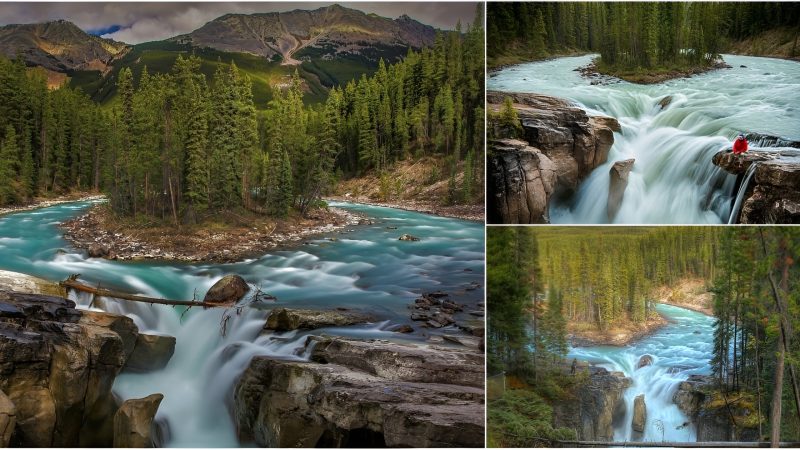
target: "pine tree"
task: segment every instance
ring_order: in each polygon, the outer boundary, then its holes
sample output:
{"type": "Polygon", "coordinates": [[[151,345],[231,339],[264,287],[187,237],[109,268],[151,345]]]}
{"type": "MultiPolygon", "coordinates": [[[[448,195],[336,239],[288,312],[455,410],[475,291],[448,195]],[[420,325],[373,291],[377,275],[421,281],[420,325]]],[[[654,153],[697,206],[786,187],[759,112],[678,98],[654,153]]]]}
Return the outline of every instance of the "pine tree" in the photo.
{"type": "Polygon", "coordinates": [[[14,203],[17,199],[14,181],[16,177],[16,172],[18,164],[18,152],[17,135],[13,126],[9,124],[4,131],[4,138],[0,147],[0,205],[6,205],[14,203]]]}

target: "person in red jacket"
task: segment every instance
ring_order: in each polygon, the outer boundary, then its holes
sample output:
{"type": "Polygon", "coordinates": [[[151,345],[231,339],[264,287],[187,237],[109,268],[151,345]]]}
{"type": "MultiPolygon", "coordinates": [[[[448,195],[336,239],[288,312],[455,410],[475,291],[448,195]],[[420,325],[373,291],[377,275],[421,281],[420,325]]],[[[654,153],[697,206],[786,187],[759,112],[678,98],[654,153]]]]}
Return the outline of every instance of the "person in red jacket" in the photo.
{"type": "Polygon", "coordinates": [[[739,134],[734,142],[733,147],[733,154],[737,155],[742,154],[748,151],[748,142],[743,134],[739,134]]]}

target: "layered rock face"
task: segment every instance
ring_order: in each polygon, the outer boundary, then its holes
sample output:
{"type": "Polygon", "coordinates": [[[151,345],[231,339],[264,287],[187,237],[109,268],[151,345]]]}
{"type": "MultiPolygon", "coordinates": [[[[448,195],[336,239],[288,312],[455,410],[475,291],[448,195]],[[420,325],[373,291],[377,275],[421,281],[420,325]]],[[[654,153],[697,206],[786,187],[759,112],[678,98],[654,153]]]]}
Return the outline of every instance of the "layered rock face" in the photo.
{"type": "MultiPolygon", "coordinates": [[[[111,391],[114,381],[136,348],[138,331],[131,318],[99,312],[77,310],[73,301],[57,297],[0,290],[0,389],[13,406],[15,424],[9,438],[11,446],[46,447],[109,446],[113,443],[112,416],[119,406],[111,391]]],[[[0,433],[9,434],[7,430],[0,426],[0,433]]]]}
{"type": "Polygon", "coordinates": [[[582,110],[561,99],[540,94],[510,93],[490,91],[487,95],[487,107],[492,111],[499,111],[505,98],[510,96],[522,126],[521,141],[511,140],[518,137],[509,129],[498,127],[492,131],[497,139],[489,142],[488,169],[489,181],[487,185],[489,198],[488,220],[493,223],[548,223],[547,206],[553,194],[558,191],[573,192],[593,169],[606,162],[609,151],[614,141],[613,132],[621,130],[617,120],[609,117],[590,117],[582,110]]]}
{"type": "Polygon", "coordinates": [[[467,349],[430,346],[403,345],[379,341],[359,341],[350,339],[309,337],[306,345],[311,354],[311,362],[261,357],[254,358],[236,386],[234,396],[234,414],[240,436],[244,441],[253,440],[261,446],[296,447],[385,447],[482,447],[484,443],[484,425],[483,354],[467,349]]]}
{"type": "Polygon", "coordinates": [[[620,372],[610,372],[602,368],[591,366],[589,379],[578,391],[576,395],[578,400],[573,402],[564,402],[554,405],[554,427],[565,427],[576,430],[579,440],[596,441],[611,441],[613,437],[614,422],[624,417],[626,408],[623,398],[624,391],[631,385],[632,381],[620,372]]]}
{"type": "MultiPolygon", "coordinates": [[[[794,224],[800,223],[800,150],[785,150],[751,152],[739,156],[734,155],[728,150],[715,154],[711,162],[730,173],[743,176],[752,163],[758,165],[747,189],[737,222],[744,224],[756,224],[771,223],[794,224]]],[[[765,139],[764,142],[773,142],[765,139]]]]}

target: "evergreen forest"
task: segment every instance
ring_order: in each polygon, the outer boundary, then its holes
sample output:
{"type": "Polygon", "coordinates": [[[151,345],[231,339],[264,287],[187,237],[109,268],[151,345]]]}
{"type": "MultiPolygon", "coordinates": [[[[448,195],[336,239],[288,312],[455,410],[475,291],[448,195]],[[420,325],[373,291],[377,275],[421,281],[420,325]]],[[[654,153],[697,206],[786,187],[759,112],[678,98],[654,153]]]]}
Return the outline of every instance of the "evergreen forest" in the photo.
{"type": "Polygon", "coordinates": [[[488,307],[487,364],[491,390],[492,375],[504,373],[506,381],[505,395],[489,403],[489,440],[500,446],[541,446],[539,439],[574,439],[573,430],[553,428],[552,407],[556,402],[575,401],[574,388],[584,381],[579,377],[563,377],[568,347],[567,329],[577,324],[602,329],[626,322],[640,322],[653,313],[653,288],[672,285],[687,277],[702,277],[713,297],[713,350],[708,356],[719,398],[746,398],[758,412],[750,417],[747,426],[756,429],[762,440],[774,442],[800,440],[800,366],[800,269],[796,263],[800,257],[800,229],[789,227],[658,227],[654,228],[548,227],[544,228],[490,227],[487,231],[487,303],[488,307]]]}
{"type": "Polygon", "coordinates": [[[713,64],[719,55],[736,42],[751,38],[771,29],[784,29],[795,42],[785,57],[796,57],[800,52],[797,42],[800,31],[800,3],[794,2],[490,2],[487,11],[487,49],[490,66],[578,53],[595,52],[601,55],[599,66],[608,70],[701,67],[713,64]]]}
{"type": "Polygon", "coordinates": [[[268,105],[254,104],[251,79],[234,65],[221,63],[211,78],[199,71],[200,59],[190,54],[180,56],[168,74],[149,74],[146,68],[136,77],[128,67],[120,69],[117,84],[120,101],[106,107],[95,103],[79,90],[66,87],[50,90],[42,70],[26,67],[21,58],[0,61],[0,206],[23,204],[38,196],[50,196],[73,191],[101,191],[107,193],[113,210],[123,217],[149,217],[173,224],[197,222],[203,215],[238,208],[280,217],[293,211],[303,215],[315,207],[338,180],[371,172],[391,173],[393,163],[405,159],[436,155],[449,168],[440,175],[451,179],[449,202],[469,202],[476,195],[474,179],[478,178],[483,145],[484,48],[481,7],[474,22],[465,29],[438,33],[434,47],[409,52],[402,61],[388,66],[381,61],[376,73],[331,89],[324,103],[304,104],[304,85],[296,73],[287,87],[274,87],[268,105]]]}

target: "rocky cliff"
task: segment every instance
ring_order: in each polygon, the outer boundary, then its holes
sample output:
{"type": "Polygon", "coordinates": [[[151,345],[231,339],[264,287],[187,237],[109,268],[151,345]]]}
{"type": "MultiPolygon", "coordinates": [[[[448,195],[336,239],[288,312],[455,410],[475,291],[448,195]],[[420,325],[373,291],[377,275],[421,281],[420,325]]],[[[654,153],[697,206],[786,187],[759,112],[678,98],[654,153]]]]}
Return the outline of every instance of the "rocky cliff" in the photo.
{"type": "Polygon", "coordinates": [[[735,155],[727,150],[715,154],[711,162],[730,173],[739,175],[739,185],[743,182],[745,173],[752,164],[757,164],[754,175],[750,181],[736,223],[749,224],[759,224],[770,223],[793,224],[800,223],[800,150],[785,148],[772,151],[768,150],[751,151],[743,155],[735,155]]]}
{"type": "Polygon", "coordinates": [[[434,346],[405,345],[380,341],[362,341],[349,339],[309,337],[306,345],[312,361],[287,360],[263,356],[254,358],[236,386],[234,396],[234,414],[240,436],[245,441],[254,441],[260,446],[284,447],[484,447],[484,391],[483,354],[474,350],[434,346]]]}
{"type": "Polygon", "coordinates": [[[489,141],[487,194],[488,198],[488,220],[492,223],[548,223],[547,207],[553,195],[572,192],[597,167],[607,161],[609,151],[614,141],[613,132],[621,130],[617,120],[609,117],[589,117],[586,112],[565,100],[540,94],[512,93],[489,91],[487,95],[487,106],[490,112],[498,112],[505,98],[510,97],[523,129],[519,136],[512,130],[490,125],[493,139],[489,141]]]}
{"type": "Polygon", "coordinates": [[[394,20],[337,5],[332,5],[311,11],[305,10],[257,14],[228,14],[211,21],[191,33],[170,39],[175,42],[224,51],[248,53],[272,59],[278,55],[284,64],[299,64],[301,59],[300,53],[314,53],[316,57],[331,58],[345,54],[360,54],[366,57],[378,47],[395,48],[400,56],[404,55],[409,47],[418,49],[432,45],[435,37],[435,28],[420,23],[404,15],[394,20]]]}
{"type": "Polygon", "coordinates": [[[624,418],[626,408],[623,398],[623,393],[632,383],[631,379],[626,377],[620,372],[611,372],[600,367],[590,366],[588,379],[576,392],[576,401],[558,403],[553,405],[554,417],[554,427],[565,427],[575,430],[579,440],[596,441],[611,441],[613,437],[614,422],[624,418]]]}
{"type": "Polygon", "coordinates": [[[9,431],[8,423],[0,431],[11,446],[34,447],[112,446],[114,438],[113,418],[120,405],[111,390],[115,378],[124,368],[133,354],[145,359],[153,357],[144,346],[136,345],[141,336],[131,318],[106,313],[76,309],[74,302],[60,297],[0,290],[0,426],[11,410],[14,418],[9,431]]]}
{"type": "Polygon", "coordinates": [[[9,58],[15,58],[19,53],[29,66],[40,66],[55,72],[67,72],[75,70],[94,70],[105,72],[112,61],[121,56],[131,48],[126,44],[90,35],[69,21],[58,20],[44,23],[4,25],[0,29],[0,53],[9,58]]]}

